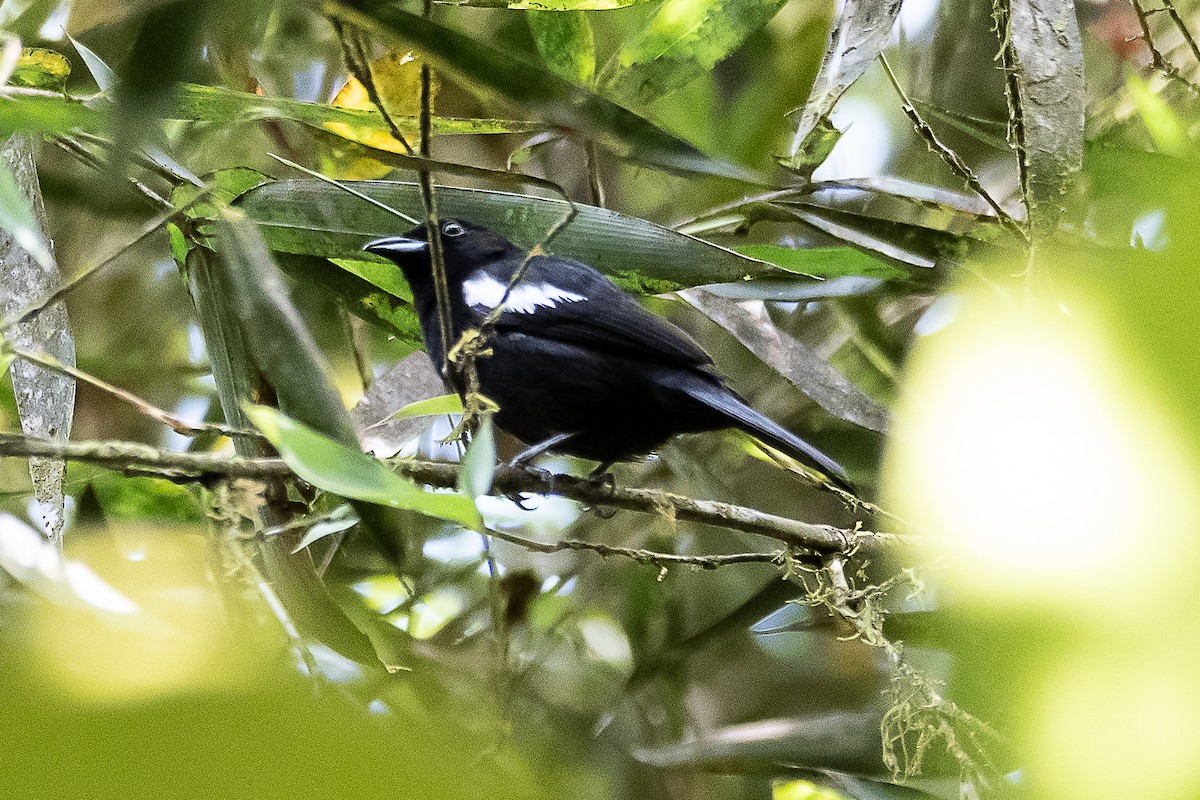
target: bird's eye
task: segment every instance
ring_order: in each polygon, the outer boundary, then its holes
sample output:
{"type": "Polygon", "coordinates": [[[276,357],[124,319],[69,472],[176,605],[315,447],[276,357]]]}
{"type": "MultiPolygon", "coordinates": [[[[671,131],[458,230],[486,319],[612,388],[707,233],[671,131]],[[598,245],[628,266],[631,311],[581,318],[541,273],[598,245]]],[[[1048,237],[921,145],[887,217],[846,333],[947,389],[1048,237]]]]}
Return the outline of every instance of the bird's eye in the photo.
{"type": "Polygon", "coordinates": [[[455,222],[449,222],[442,226],[442,234],[449,237],[456,237],[462,235],[466,232],[463,226],[455,222]]]}

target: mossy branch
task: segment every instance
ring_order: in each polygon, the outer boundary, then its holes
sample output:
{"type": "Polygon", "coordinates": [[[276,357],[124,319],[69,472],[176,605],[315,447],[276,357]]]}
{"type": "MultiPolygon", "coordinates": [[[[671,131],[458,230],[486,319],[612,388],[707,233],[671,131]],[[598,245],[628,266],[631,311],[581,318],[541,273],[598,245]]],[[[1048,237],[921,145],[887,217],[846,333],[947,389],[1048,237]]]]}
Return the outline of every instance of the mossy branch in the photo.
{"type": "MultiPolygon", "coordinates": [[[[853,551],[871,554],[902,550],[917,543],[916,537],[888,533],[853,530],[797,520],[730,503],[692,498],[658,490],[606,485],[574,476],[533,473],[522,469],[503,466],[497,469],[494,485],[496,494],[532,493],[565,497],[585,504],[648,513],[762,535],[790,546],[820,553],[844,553],[853,551]]],[[[281,459],[243,457],[234,455],[173,452],[162,451],[144,444],[116,441],[78,442],[54,442],[11,434],[0,434],[0,457],[51,457],[97,464],[115,470],[157,475],[180,482],[203,482],[207,480],[233,478],[267,479],[296,478],[289,466],[281,459]]],[[[409,460],[392,461],[394,470],[415,482],[438,488],[454,488],[458,482],[458,464],[409,460]]]]}

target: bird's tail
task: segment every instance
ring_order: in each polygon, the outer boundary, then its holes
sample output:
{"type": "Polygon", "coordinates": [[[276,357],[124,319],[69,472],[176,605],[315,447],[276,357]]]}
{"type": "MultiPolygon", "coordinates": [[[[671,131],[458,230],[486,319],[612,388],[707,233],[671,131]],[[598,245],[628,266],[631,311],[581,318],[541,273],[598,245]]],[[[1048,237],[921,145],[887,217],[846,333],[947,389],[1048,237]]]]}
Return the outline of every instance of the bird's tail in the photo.
{"type": "Polygon", "coordinates": [[[750,434],[764,443],[779,450],[828,477],[833,484],[851,493],[856,493],[842,466],[812,445],[804,441],[773,421],[753,409],[732,392],[721,386],[705,382],[702,386],[689,386],[688,394],[729,420],[732,425],[750,434]]]}

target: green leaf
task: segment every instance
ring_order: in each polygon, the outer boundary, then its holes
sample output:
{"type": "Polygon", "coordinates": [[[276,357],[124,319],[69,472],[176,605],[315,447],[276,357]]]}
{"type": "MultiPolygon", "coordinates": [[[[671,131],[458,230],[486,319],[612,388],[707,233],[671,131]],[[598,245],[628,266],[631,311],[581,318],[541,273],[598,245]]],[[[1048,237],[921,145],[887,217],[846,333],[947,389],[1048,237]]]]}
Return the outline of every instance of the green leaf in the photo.
{"type": "MultiPolygon", "coordinates": [[[[576,204],[578,215],[550,244],[547,250],[592,265],[629,290],[655,294],[707,283],[721,283],[781,273],[779,268],[655,224],[598,207],[576,204]]],[[[237,205],[257,224],[270,247],[279,252],[363,260],[362,245],[374,238],[397,233],[397,219],[391,214],[324,182],[312,179],[279,181],[256,188],[237,200],[237,205]]],[[[439,187],[437,194],[440,215],[466,219],[483,224],[526,248],[535,245],[568,208],[566,202],[537,196],[483,190],[439,187]]],[[[424,216],[419,187],[414,182],[364,181],[345,184],[413,217],[424,216]]]]}
{"type": "Polygon", "coordinates": [[[409,510],[458,523],[472,529],[483,530],[482,521],[472,499],[458,493],[436,493],[423,491],[416,484],[397,475],[375,458],[331,439],[300,423],[277,410],[266,406],[247,404],[245,411],[255,425],[279,452],[281,457],[295,473],[306,481],[324,490],[343,497],[409,510]]]}
{"type": "Polygon", "coordinates": [[[324,519],[308,528],[304,536],[292,552],[296,553],[325,537],[347,530],[359,522],[358,518],[351,506],[342,504],[324,519]]]}
{"type": "Polygon", "coordinates": [[[648,25],[638,29],[623,44],[606,66],[599,83],[607,92],[647,104],[711,71],[715,65],[729,56],[753,33],[765,26],[787,0],[666,0],[648,25]]]}
{"type": "Polygon", "coordinates": [[[458,490],[471,498],[487,495],[491,490],[496,468],[496,451],[492,414],[484,414],[478,428],[473,435],[463,459],[457,483],[458,490]]]}
{"type": "Polygon", "coordinates": [[[61,96],[25,96],[17,95],[4,98],[0,106],[0,134],[7,135],[25,132],[52,135],[59,135],[77,128],[91,132],[103,132],[109,119],[103,111],[89,108],[77,101],[61,96]]]}
{"type": "Polygon", "coordinates": [[[1175,110],[1139,76],[1135,73],[1130,73],[1126,79],[1127,90],[1148,132],[1156,150],[1164,155],[1181,156],[1185,155],[1189,147],[1188,137],[1182,122],[1175,110]]]}
{"type": "Polygon", "coordinates": [[[709,157],[689,143],[594,92],[583,89],[551,73],[484,44],[457,31],[401,9],[384,0],[326,0],[321,5],[325,13],[365,28],[379,30],[420,49],[423,54],[438,60],[446,68],[537,112],[548,122],[578,132],[621,157],[671,172],[711,175],[761,184],[766,180],[748,169],[709,157]]]}
{"type": "Polygon", "coordinates": [[[0,227],[11,235],[17,244],[32,256],[37,263],[45,269],[51,271],[56,269],[49,245],[35,219],[33,211],[28,200],[18,185],[8,164],[0,160],[0,227]]]}
{"type": "Polygon", "coordinates": [[[73,44],[100,90],[107,93],[116,86],[118,79],[116,72],[101,58],[93,51],[74,38],[68,36],[69,41],[73,44]]]}
{"type": "MultiPolygon", "coordinates": [[[[342,136],[340,126],[344,126],[362,137],[384,134],[390,135],[391,129],[378,111],[335,108],[328,105],[278,97],[270,97],[213,86],[185,84],[180,87],[173,109],[168,112],[175,118],[212,123],[225,123],[269,119],[289,120],[342,136]]],[[[433,134],[496,134],[533,132],[544,129],[544,123],[488,119],[470,119],[433,117],[433,134]]],[[[417,118],[398,117],[394,119],[401,128],[416,128],[417,118]]]]}
{"type": "Polygon", "coordinates": [[[388,417],[388,419],[398,419],[449,414],[461,414],[463,410],[461,399],[457,394],[446,394],[417,401],[404,406],[388,417]]]}
{"type": "Polygon", "coordinates": [[[862,252],[845,247],[802,249],[776,245],[760,244],[733,248],[738,252],[749,257],[771,263],[797,274],[823,278],[832,278],[844,276],[854,276],[879,278],[887,280],[907,278],[909,273],[862,252]]]}
{"type": "Polygon", "coordinates": [[[11,353],[0,353],[0,378],[2,378],[6,373],[15,359],[15,355],[11,353]]]}
{"type": "Polygon", "coordinates": [[[22,51],[10,80],[13,85],[32,88],[62,91],[71,72],[70,63],[62,54],[43,48],[27,48],[22,51]]]}
{"type": "Polygon", "coordinates": [[[581,12],[531,11],[524,14],[539,53],[547,67],[554,74],[575,84],[586,86],[591,84],[594,76],[596,56],[593,32],[588,16],[581,12]]]}
{"type": "Polygon", "coordinates": [[[790,167],[810,174],[817,164],[812,160],[821,153],[828,154],[827,142],[815,141],[828,139],[830,126],[822,124],[846,90],[872,65],[887,43],[901,6],[900,0],[844,0],[810,95],[800,112],[788,160],[790,167]]]}

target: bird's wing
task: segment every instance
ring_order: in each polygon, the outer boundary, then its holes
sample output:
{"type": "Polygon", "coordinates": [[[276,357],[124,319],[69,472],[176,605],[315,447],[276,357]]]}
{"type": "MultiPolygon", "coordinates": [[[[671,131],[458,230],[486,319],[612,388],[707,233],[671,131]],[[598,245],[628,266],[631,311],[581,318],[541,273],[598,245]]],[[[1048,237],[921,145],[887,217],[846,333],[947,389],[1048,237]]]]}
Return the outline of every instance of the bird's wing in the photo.
{"type": "MultiPolygon", "coordinates": [[[[584,264],[557,257],[538,256],[531,260],[523,279],[509,294],[496,328],[581,345],[600,350],[677,365],[700,366],[711,364],[711,359],[685,332],[643,308],[600,273],[584,264]]],[[[464,300],[474,311],[486,313],[501,302],[514,264],[471,273],[463,285],[464,300]]]]}

